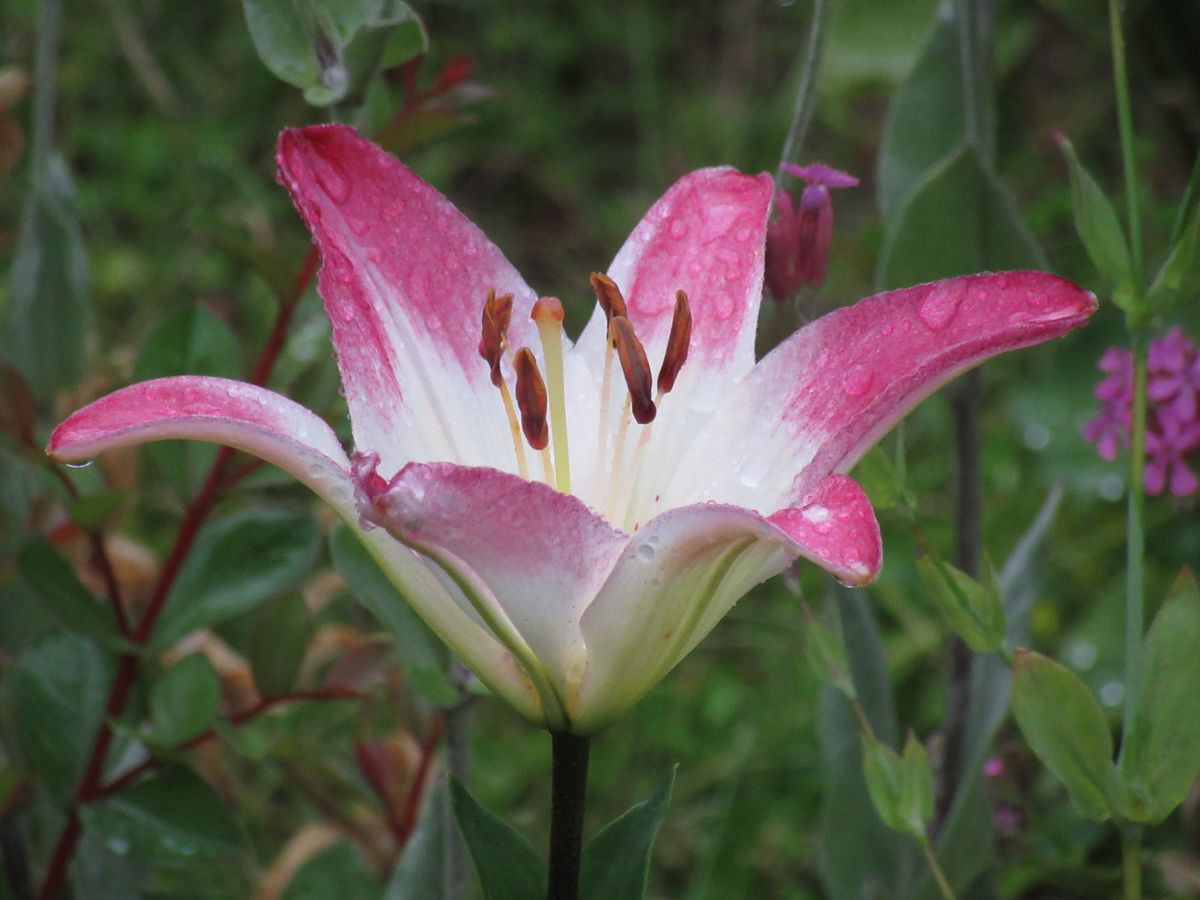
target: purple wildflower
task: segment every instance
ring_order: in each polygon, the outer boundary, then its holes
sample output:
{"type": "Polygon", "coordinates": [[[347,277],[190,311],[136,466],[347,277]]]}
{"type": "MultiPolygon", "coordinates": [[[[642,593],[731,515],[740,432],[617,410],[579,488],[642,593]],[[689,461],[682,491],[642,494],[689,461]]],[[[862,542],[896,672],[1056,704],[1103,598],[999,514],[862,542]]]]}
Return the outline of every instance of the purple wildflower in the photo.
{"type": "MultiPolygon", "coordinates": [[[[1177,326],[1160,338],[1150,341],[1148,357],[1145,491],[1156,495],[1167,489],[1177,497],[1200,492],[1200,480],[1189,465],[1189,458],[1200,456],[1200,352],[1194,343],[1177,326]]],[[[1100,413],[1084,426],[1084,438],[1095,444],[1101,458],[1113,460],[1121,448],[1128,447],[1132,415],[1132,352],[1126,349],[1113,347],[1106,350],[1097,366],[1107,375],[1093,391],[1101,405],[1100,413]]]]}
{"type": "Polygon", "coordinates": [[[821,163],[804,166],[782,163],[782,169],[806,182],[798,204],[787,191],[778,191],[775,199],[776,219],[768,225],[767,239],[766,280],[769,292],[777,300],[784,301],[805,285],[820,287],[825,281],[833,222],[833,211],[829,189],[855,186],[860,182],[851,175],[821,163]]]}

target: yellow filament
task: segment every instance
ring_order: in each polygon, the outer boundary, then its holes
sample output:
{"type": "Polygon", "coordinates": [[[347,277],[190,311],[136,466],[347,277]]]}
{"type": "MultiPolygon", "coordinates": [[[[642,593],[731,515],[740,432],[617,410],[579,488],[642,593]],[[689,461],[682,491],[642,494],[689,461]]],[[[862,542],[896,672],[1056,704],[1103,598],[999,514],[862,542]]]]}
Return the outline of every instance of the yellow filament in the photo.
{"type": "Polygon", "coordinates": [[[595,482],[598,500],[600,486],[603,482],[604,472],[604,463],[607,452],[607,447],[609,408],[609,399],[611,391],[612,365],[614,350],[606,336],[605,343],[605,354],[600,399],[596,458],[595,469],[595,482]]]}
{"type": "MultiPolygon", "coordinates": [[[[625,515],[623,526],[626,531],[633,531],[633,515],[632,498],[636,493],[637,485],[641,478],[641,471],[645,448],[650,441],[654,422],[650,422],[643,427],[632,458],[630,468],[630,476],[622,490],[618,510],[624,509],[625,515]]],[[[655,404],[661,415],[661,406],[664,395],[662,391],[658,390],[655,397],[655,404]]]]}
{"type": "Polygon", "coordinates": [[[556,485],[554,466],[551,459],[551,454],[549,444],[541,449],[540,456],[542,462],[544,482],[548,485],[556,485]]]}
{"type": "Polygon", "coordinates": [[[522,431],[517,415],[512,397],[505,380],[501,379],[499,387],[510,428],[519,474],[521,478],[528,480],[528,467],[525,455],[522,431]]]}
{"type": "Polygon", "coordinates": [[[557,480],[553,482],[559,491],[565,493],[571,492],[563,363],[562,340],[562,323],[551,316],[542,316],[536,319],[546,367],[546,384],[549,396],[551,434],[553,447],[553,454],[557,480]]]}

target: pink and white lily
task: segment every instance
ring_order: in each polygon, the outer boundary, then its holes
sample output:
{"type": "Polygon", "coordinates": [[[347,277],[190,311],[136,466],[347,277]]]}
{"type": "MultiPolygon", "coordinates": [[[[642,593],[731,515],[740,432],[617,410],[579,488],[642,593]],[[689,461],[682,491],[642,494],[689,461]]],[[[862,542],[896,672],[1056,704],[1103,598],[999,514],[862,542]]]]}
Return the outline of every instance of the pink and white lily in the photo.
{"type": "Polygon", "coordinates": [[[690,651],[747,591],[803,555],[850,585],[869,582],[882,564],[879,528],[865,493],[845,473],[906,411],[948,379],[994,353],[1047,340],[1081,325],[1095,309],[1095,298],[1061,278],[1034,272],[975,275],[878,295],[809,324],[756,364],[753,337],[762,288],[771,178],[720,168],[695,171],[674,184],[637,226],[608,269],[651,370],[662,369],[680,291],[686,292],[693,328],[672,390],[656,394],[657,415],[649,425],[632,421],[629,382],[615,362],[608,314],[599,307],[575,343],[549,315],[530,320],[538,299],[497,247],[431,186],[348,127],[326,126],[283,132],[278,145],[279,172],[324,256],[320,282],[352,422],[355,453],[349,457],[325,421],[287,398],[264,388],[218,378],[182,376],[131,385],[92,403],[58,426],[47,449],[60,460],[80,460],[111,448],[163,438],[205,439],[242,449],[284,469],[315,491],[347,522],[419,614],[488,687],[532,721],[552,730],[589,734],[618,718],[690,651]],[[488,293],[513,297],[497,378],[512,387],[515,357],[526,348],[542,374],[549,445],[540,454],[524,441],[481,353],[479,323],[488,293]]]}

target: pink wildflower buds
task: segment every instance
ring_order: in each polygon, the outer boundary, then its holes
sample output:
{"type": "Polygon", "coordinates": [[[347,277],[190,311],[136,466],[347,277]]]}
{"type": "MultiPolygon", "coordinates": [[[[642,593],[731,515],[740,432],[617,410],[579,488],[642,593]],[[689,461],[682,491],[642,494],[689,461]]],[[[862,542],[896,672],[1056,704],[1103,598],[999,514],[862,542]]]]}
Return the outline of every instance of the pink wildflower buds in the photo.
{"type": "Polygon", "coordinates": [[[778,302],[788,299],[802,287],[810,285],[818,289],[824,282],[827,272],[829,248],[833,224],[833,210],[829,189],[858,186],[857,178],[819,162],[804,167],[783,162],[782,169],[807,183],[797,206],[787,191],[776,192],[775,205],[778,216],[768,227],[765,277],[769,292],[778,302]]]}
{"type": "MultiPolygon", "coordinates": [[[[1200,492],[1200,481],[1188,463],[1200,457],[1200,350],[1177,326],[1161,338],[1150,341],[1148,362],[1145,491],[1157,495],[1168,489],[1177,497],[1200,492]]],[[[1093,391],[1101,405],[1100,413],[1085,425],[1083,436],[1096,445],[1098,454],[1105,459],[1114,459],[1120,449],[1128,445],[1132,414],[1132,352],[1126,349],[1113,347],[1106,350],[1097,365],[1107,376],[1093,391]]]]}

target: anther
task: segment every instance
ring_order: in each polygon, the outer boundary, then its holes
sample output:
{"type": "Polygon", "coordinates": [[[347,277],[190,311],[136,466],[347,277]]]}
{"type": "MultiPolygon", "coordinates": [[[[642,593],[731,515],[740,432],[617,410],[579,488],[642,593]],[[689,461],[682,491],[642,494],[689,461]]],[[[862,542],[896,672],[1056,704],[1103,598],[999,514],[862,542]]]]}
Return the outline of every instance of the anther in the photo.
{"type": "Polygon", "coordinates": [[[625,301],[620,290],[614,281],[606,275],[594,272],[589,278],[597,297],[598,302],[605,313],[607,319],[610,323],[614,317],[627,317],[627,310],[625,301]]]}
{"type": "Polygon", "coordinates": [[[652,395],[652,376],[644,348],[636,336],[632,323],[624,316],[614,316],[609,323],[608,337],[611,346],[616,350],[629,392],[634,420],[643,425],[653,421],[657,412],[652,395]]]}
{"type": "Polygon", "coordinates": [[[490,365],[492,384],[500,388],[502,381],[500,365],[507,336],[507,332],[511,317],[513,298],[511,294],[498,296],[490,288],[483,307],[481,335],[478,351],[480,356],[490,365]]]}
{"type": "Polygon", "coordinates": [[[668,393],[673,387],[677,377],[688,356],[692,326],[692,319],[687,295],[682,289],[676,292],[676,300],[671,327],[664,357],[657,379],[657,389],[660,395],[668,393]]]}
{"type": "Polygon", "coordinates": [[[530,446],[537,450],[541,450],[549,444],[549,430],[547,422],[547,395],[545,385],[537,366],[536,359],[528,348],[523,348],[517,351],[514,361],[514,367],[516,371],[516,401],[521,415],[522,429],[530,446]]]}

